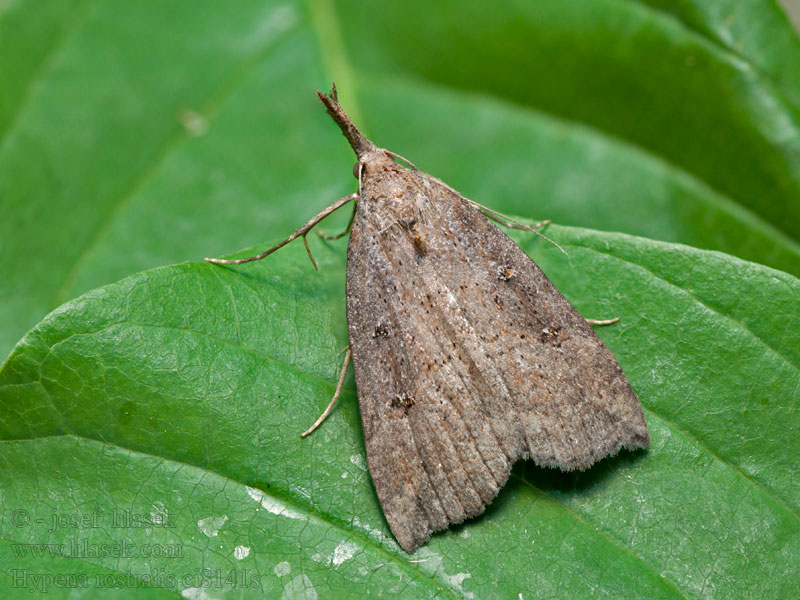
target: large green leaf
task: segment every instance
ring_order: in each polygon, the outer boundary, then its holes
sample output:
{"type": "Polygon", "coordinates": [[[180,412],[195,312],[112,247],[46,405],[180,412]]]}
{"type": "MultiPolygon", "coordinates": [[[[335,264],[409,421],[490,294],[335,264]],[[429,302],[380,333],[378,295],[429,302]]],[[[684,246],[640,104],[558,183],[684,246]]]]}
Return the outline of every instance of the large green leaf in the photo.
{"type": "MultiPolygon", "coordinates": [[[[787,22],[787,17],[778,7],[777,2],[742,2],[735,0],[716,0],[712,2],[701,0],[635,0],[673,15],[692,29],[752,64],[767,78],[771,80],[796,105],[800,105],[800,40],[787,22]]],[[[788,0],[785,5],[792,6],[792,0],[788,0]]]]}
{"type": "Polygon", "coordinates": [[[328,202],[352,190],[351,153],[316,101],[313,90],[338,80],[344,104],[371,135],[477,200],[500,210],[608,231],[619,231],[723,251],[800,276],[797,38],[769,0],[739,4],[684,2],[665,10],[660,3],[604,0],[514,2],[495,6],[456,2],[361,3],[344,0],[240,0],[233,8],[213,0],[148,2],[13,0],[0,4],[0,319],[0,355],[52,308],[84,291],[147,268],[228,251],[285,234],[328,202]]]}
{"type": "Polygon", "coordinates": [[[101,597],[107,592],[195,597],[364,597],[791,597],[798,558],[798,422],[800,254],[799,40],[770,0],[666,3],[656,0],[544,0],[488,5],[452,2],[357,3],[350,0],[240,0],[234,7],[211,0],[149,2],[10,0],[0,9],[0,356],[50,309],[82,292],[158,265],[215,255],[283,236],[332,200],[353,190],[352,155],[312,93],[336,79],[344,105],[370,136],[484,204],[515,214],[719,250],[748,260],[620,235],[553,227],[548,232],[570,251],[568,258],[533,237],[518,238],[586,316],[621,316],[622,324],[601,330],[643,401],[654,443],[648,451],[605,461],[587,473],[567,475],[522,464],[486,515],[435,538],[411,557],[398,550],[384,522],[367,474],[352,377],[331,419],[308,441],[297,437],[330,398],[346,334],[343,305],[344,241],[313,245],[323,272],[313,273],[301,247],[289,247],[265,262],[231,270],[194,262],[140,273],[64,304],[26,335],[0,369],[0,540],[4,597],[48,589],[51,595],[101,597]],[[143,517],[139,528],[114,515],[143,517]]]}
{"type": "Polygon", "coordinates": [[[615,234],[552,226],[547,233],[568,250],[568,257],[529,233],[516,237],[583,313],[592,317],[620,316],[621,323],[598,330],[620,361],[642,401],[652,437],[650,450],[606,460],[587,473],[567,475],[522,464],[486,514],[435,538],[411,556],[398,549],[385,523],[367,472],[352,377],[337,408],[319,431],[304,441],[297,435],[316,417],[331,395],[346,334],[343,316],[344,242],[311,242],[322,271],[315,273],[299,243],[264,261],[232,268],[194,262],[148,271],[91,292],[57,309],[20,342],[0,372],[1,540],[8,549],[3,572],[90,573],[91,577],[123,578],[122,586],[155,584],[192,596],[203,580],[186,576],[207,568],[208,592],[218,596],[278,596],[282,589],[308,597],[580,597],[790,597],[800,556],[798,378],[800,367],[800,281],[787,274],[725,255],[615,234]],[[130,557],[62,558],[69,548],[118,543],[124,538],[130,541],[130,557]],[[109,519],[121,512],[168,520],[172,527],[111,527],[109,519]],[[164,558],[141,555],[147,545],[181,556],[164,558]],[[77,527],[69,516],[93,519],[102,527],[77,527]],[[65,515],[66,523],[50,532],[52,515],[65,515]]]}

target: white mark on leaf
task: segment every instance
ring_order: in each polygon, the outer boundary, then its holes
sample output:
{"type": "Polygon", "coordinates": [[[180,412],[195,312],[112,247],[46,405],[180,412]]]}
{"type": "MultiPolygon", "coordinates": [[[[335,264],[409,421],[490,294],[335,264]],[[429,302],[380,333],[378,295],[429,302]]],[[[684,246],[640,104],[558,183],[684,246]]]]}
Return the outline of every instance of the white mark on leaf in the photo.
{"type": "Polygon", "coordinates": [[[350,458],[350,462],[360,469],[366,471],[367,467],[366,461],[362,455],[351,455],[350,458]]]}
{"type": "Polygon", "coordinates": [[[292,579],[285,588],[280,600],[317,600],[318,596],[310,579],[307,575],[303,574],[292,579]]]}
{"type": "Polygon", "coordinates": [[[250,547],[240,545],[235,547],[234,552],[234,556],[237,560],[241,560],[249,556],[250,552],[250,547]]]}
{"type": "Polygon", "coordinates": [[[353,557],[359,547],[353,540],[346,540],[339,543],[335,549],[331,560],[332,560],[333,565],[339,565],[353,557]]]}
{"type": "Polygon", "coordinates": [[[208,517],[197,522],[199,529],[208,537],[213,537],[217,536],[219,531],[228,519],[227,514],[219,517],[208,517]]]}
{"type": "Polygon", "coordinates": [[[453,575],[448,575],[443,573],[442,575],[446,582],[458,590],[463,597],[469,599],[474,598],[474,593],[470,592],[465,592],[463,588],[463,583],[465,579],[471,578],[471,574],[467,573],[460,573],[453,575]]]}
{"type": "Polygon", "coordinates": [[[180,122],[187,134],[193,137],[198,137],[204,135],[208,130],[208,121],[202,114],[190,109],[184,109],[180,111],[178,118],[180,122]]]}
{"type": "Polygon", "coordinates": [[[440,577],[451,586],[458,591],[460,595],[469,600],[475,597],[475,593],[464,591],[463,584],[465,580],[471,578],[471,574],[467,573],[458,573],[454,575],[450,575],[445,572],[443,564],[443,557],[425,548],[421,548],[416,552],[420,559],[424,559],[427,562],[420,561],[420,569],[427,573],[440,577]]]}
{"type": "Polygon", "coordinates": [[[181,595],[184,598],[191,600],[216,600],[217,596],[214,596],[209,593],[208,589],[200,587],[190,587],[182,590],[181,595]]]}
{"type": "Polygon", "coordinates": [[[282,516],[293,519],[304,519],[303,515],[287,507],[282,503],[276,499],[269,496],[260,490],[255,488],[247,487],[247,492],[250,497],[261,504],[261,506],[273,514],[282,516]]]}
{"type": "Polygon", "coordinates": [[[260,49],[271,44],[280,34],[295,27],[300,21],[300,14],[292,4],[286,4],[276,7],[270,3],[266,3],[265,8],[261,15],[254,15],[250,21],[254,27],[249,31],[244,32],[235,43],[244,50],[251,50],[260,49]]]}
{"type": "MultiPolygon", "coordinates": [[[[386,536],[382,530],[372,527],[365,523],[361,522],[357,516],[352,519],[352,526],[363,531],[372,539],[379,540],[383,542],[387,540],[386,536]]],[[[390,539],[390,543],[394,542],[396,547],[399,548],[394,541],[390,539]]]]}
{"type": "Polygon", "coordinates": [[[287,561],[283,561],[274,566],[273,572],[277,577],[281,577],[287,575],[291,572],[291,565],[287,561]]]}

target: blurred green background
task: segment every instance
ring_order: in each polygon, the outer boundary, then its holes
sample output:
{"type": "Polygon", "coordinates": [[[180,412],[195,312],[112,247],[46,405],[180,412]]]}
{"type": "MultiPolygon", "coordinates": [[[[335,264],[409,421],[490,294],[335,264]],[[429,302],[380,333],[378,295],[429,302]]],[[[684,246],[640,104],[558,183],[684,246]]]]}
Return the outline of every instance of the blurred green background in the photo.
{"type": "Polygon", "coordinates": [[[82,292],[146,268],[228,252],[282,236],[336,198],[353,190],[350,151],[323,111],[313,91],[337,81],[344,106],[367,134],[480,202],[507,213],[715,249],[800,275],[800,43],[788,19],[772,1],[583,0],[576,2],[508,2],[490,9],[477,2],[366,3],[328,0],[270,2],[241,0],[227,8],[217,2],[134,2],[11,0],[0,4],[0,350],[4,356],[23,333],[56,306],[82,292]]]}

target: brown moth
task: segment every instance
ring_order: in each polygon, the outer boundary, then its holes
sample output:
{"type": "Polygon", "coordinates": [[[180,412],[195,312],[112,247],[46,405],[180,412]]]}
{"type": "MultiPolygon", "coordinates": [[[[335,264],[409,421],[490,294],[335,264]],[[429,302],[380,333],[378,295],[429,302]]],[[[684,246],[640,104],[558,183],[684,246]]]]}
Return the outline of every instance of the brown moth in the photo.
{"type": "Polygon", "coordinates": [[[353,172],[359,180],[359,192],[337,201],[276,246],[257,256],[238,260],[206,259],[227,264],[258,260],[296,238],[305,236],[315,224],[342,206],[356,199],[347,254],[346,302],[350,344],[333,401],[308,434],[326,417],[340,391],[352,355],[370,474],[390,528],[402,548],[411,553],[436,531],[482,513],[508,479],[513,462],[530,457],[538,465],[566,470],[583,469],[625,447],[632,449],[648,446],[649,436],[640,403],[616,360],[589,325],[522,250],[488,219],[514,226],[408,162],[409,168],[397,163],[398,155],[375,145],[360,133],[339,105],[335,88],[328,95],[317,93],[359,158],[353,172]]]}

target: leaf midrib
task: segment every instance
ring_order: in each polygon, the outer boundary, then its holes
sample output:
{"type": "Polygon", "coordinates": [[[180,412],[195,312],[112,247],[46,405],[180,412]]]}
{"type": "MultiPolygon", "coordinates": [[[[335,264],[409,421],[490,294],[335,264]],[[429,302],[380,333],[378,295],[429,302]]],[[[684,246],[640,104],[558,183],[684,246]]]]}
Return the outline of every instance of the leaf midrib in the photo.
{"type": "MultiPolygon", "coordinates": [[[[54,307],[66,301],[81,267],[112,228],[116,218],[142,188],[149,182],[159,169],[173,153],[193,136],[183,127],[176,127],[173,133],[165,138],[160,147],[152,153],[153,160],[137,173],[133,174],[128,185],[114,200],[106,205],[105,215],[99,220],[86,239],[72,266],[68,269],[48,305],[54,307]]],[[[199,101],[196,113],[210,123],[216,115],[219,108],[227,98],[233,95],[263,59],[279,49],[303,24],[297,23],[285,30],[280,31],[267,45],[242,60],[230,69],[232,76],[225,78],[217,88],[211,90],[207,97],[199,101]]]]}
{"type": "MultiPolygon", "coordinates": [[[[198,335],[225,345],[248,353],[262,360],[272,362],[302,378],[324,386],[331,390],[335,389],[335,383],[297,366],[267,354],[260,350],[209,333],[186,327],[119,320],[92,331],[73,332],[51,345],[39,364],[43,363],[57,347],[74,337],[95,335],[111,328],[124,326],[177,331],[192,335],[198,335]]],[[[609,251],[603,251],[587,244],[582,244],[576,240],[561,242],[566,246],[584,249],[616,260],[632,268],[646,272],[650,276],[691,299],[691,301],[704,308],[717,318],[721,318],[739,328],[748,337],[754,340],[800,375],[800,369],[783,354],[742,323],[706,304],[695,295],[643,265],[624,258],[609,251]]],[[[798,513],[772,492],[746,474],[739,465],[724,459],[699,441],[688,431],[680,427],[663,415],[654,411],[653,413],[672,425],[679,431],[691,439],[711,456],[719,460],[754,485],[766,496],[783,507],[796,519],[800,520],[798,513]]],[[[357,391],[351,386],[346,384],[342,390],[355,397],[357,391]]],[[[529,245],[535,238],[528,238],[520,241],[523,248],[529,251],[529,245]]],[[[39,382],[46,391],[47,387],[40,372],[39,382]]],[[[162,267],[149,272],[152,273],[172,267],[162,267]]],[[[195,263],[182,263],[189,266],[195,263]]]]}

